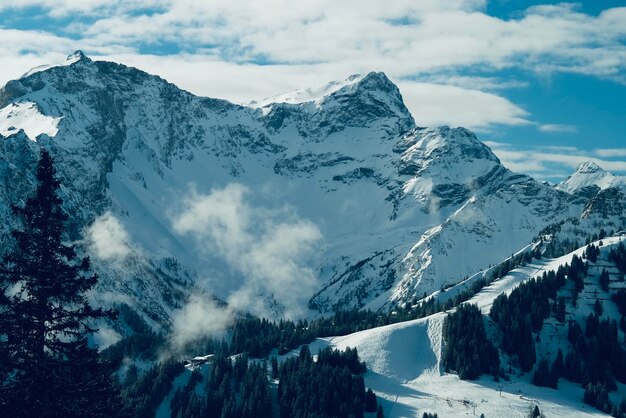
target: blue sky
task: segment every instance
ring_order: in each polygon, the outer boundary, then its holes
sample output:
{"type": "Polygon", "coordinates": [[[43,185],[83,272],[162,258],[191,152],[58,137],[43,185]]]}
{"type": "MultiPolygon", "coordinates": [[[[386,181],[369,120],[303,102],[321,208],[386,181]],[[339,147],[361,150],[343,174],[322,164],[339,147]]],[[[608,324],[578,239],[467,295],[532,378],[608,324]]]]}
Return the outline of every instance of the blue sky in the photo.
{"type": "Polygon", "coordinates": [[[342,0],[289,1],[285,0],[215,0],[204,2],[192,0],[28,0],[0,2],[0,84],[17,77],[35,65],[61,63],[66,55],[80,48],[93,59],[106,59],[131,65],[159,75],[194,93],[244,103],[300,88],[316,86],[357,73],[382,70],[400,87],[407,105],[420,125],[445,124],[472,128],[511,169],[554,181],[569,175],[580,161],[593,160],[611,172],[626,174],[626,8],[611,0],[569,3],[511,0],[342,0]]]}

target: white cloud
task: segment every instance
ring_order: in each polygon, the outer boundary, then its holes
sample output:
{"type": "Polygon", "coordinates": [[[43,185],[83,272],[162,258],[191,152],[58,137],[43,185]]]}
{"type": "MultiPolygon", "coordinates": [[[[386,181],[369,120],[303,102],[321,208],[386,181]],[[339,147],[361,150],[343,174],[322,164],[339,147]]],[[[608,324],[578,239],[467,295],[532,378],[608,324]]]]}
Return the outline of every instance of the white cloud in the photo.
{"type": "Polygon", "coordinates": [[[593,152],[596,155],[600,157],[609,157],[607,158],[616,157],[626,157],[626,148],[610,148],[606,149],[594,149],[593,152]]]}
{"type": "MultiPolygon", "coordinates": [[[[545,74],[556,72],[576,72],[626,82],[624,75],[626,68],[626,8],[607,9],[598,15],[585,15],[573,4],[532,7],[514,18],[504,19],[486,15],[484,0],[419,1],[393,0],[385,2],[348,0],[339,2],[330,0],[301,1],[295,5],[285,0],[259,0],[252,3],[228,0],[201,2],[190,0],[126,0],[117,2],[66,0],[26,0],[22,2],[1,2],[0,9],[40,6],[52,16],[76,16],[58,32],[72,35],[55,35],[40,31],[0,29],[0,57],[3,63],[0,80],[16,77],[33,66],[80,48],[97,57],[130,64],[157,74],[197,94],[224,98],[241,103],[261,99],[298,88],[320,85],[356,73],[383,71],[401,84],[410,110],[423,125],[432,121],[487,129],[494,124],[525,124],[530,117],[520,106],[493,92],[525,85],[502,76],[501,70],[513,68],[545,74]],[[157,57],[138,53],[139,46],[176,45],[186,52],[157,57]],[[458,118],[443,110],[439,93],[459,100],[453,111],[460,111],[458,118]],[[483,112],[471,105],[475,99],[487,109],[483,112]],[[454,85],[457,89],[443,90],[441,84],[454,85]],[[465,70],[481,75],[467,77],[465,70]],[[425,98],[434,103],[429,107],[424,104],[425,98]]],[[[557,125],[542,125],[545,132],[555,132],[557,125]]]]}
{"type": "Polygon", "coordinates": [[[556,124],[541,124],[537,126],[541,132],[552,133],[572,133],[577,131],[577,127],[572,125],[556,124]]]}
{"type": "Polygon", "coordinates": [[[399,87],[405,101],[417,124],[429,126],[445,124],[455,126],[462,126],[478,130],[484,130],[494,124],[517,125],[531,124],[527,119],[529,113],[502,97],[477,90],[464,89],[459,87],[434,84],[400,82],[399,87]]]}
{"type": "Polygon", "coordinates": [[[187,343],[204,336],[216,335],[226,329],[233,319],[232,310],[219,307],[211,297],[206,295],[191,295],[186,304],[179,310],[175,312],[172,317],[172,330],[169,337],[171,347],[176,351],[181,350],[187,343]]]}
{"type": "Polygon", "coordinates": [[[100,326],[97,332],[93,334],[93,338],[95,343],[99,350],[103,350],[109,346],[116,343],[122,339],[122,336],[118,332],[111,328],[107,326],[100,326]]]}
{"type": "Polygon", "coordinates": [[[192,193],[185,203],[182,212],[174,220],[174,227],[177,232],[194,236],[200,247],[209,254],[216,254],[223,260],[240,276],[241,280],[231,280],[227,298],[231,308],[248,311],[264,316],[274,316],[278,313],[267,308],[275,300],[280,306],[282,316],[297,317],[305,311],[307,302],[318,283],[314,272],[307,266],[306,261],[321,238],[320,230],[309,221],[298,218],[289,208],[267,209],[253,203],[254,196],[248,188],[234,182],[221,189],[215,189],[207,195],[192,193]]]}
{"type": "Polygon", "coordinates": [[[626,48],[621,41],[626,31],[626,11],[618,8],[607,10],[598,16],[586,15],[570,4],[531,8],[518,18],[507,20],[485,15],[483,1],[416,2],[404,0],[385,2],[348,0],[340,2],[325,0],[299,2],[297,6],[283,0],[262,0],[243,6],[237,1],[217,1],[202,3],[189,0],[180,0],[164,4],[162,12],[139,15],[119,12],[73,28],[77,32],[101,45],[170,42],[183,44],[186,50],[206,49],[226,61],[241,63],[262,60],[292,64],[307,63],[341,63],[362,73],[362,68],[373,69],[374,65],[399,78],[419,73],[440,72],[455,67],[482,66],[485,71],[517,66],[532,71],[568,71],[607,76],[623,71],[626,48]],[[400,19],[406,24],[395,24],[400,19]]]}
{"type": "Polygon", "coordinates": [[[470,76],[451,74],[439,74],[435,73],[419,78],[423,81],[435,84],[454,86],[470,90],[493,91],[497,91],[511,89],[518,89],[528,87],[528,82],[518,80],[485,76],[470,76]]]}
{"type": "Polygon", "coordinates": [[[99,217],[87,228],[85,236],[91,254],[102,260],[120,260],[129,255],[131,251],[129,235],[117,218],[109,212],[107,212],[99,217]]]}

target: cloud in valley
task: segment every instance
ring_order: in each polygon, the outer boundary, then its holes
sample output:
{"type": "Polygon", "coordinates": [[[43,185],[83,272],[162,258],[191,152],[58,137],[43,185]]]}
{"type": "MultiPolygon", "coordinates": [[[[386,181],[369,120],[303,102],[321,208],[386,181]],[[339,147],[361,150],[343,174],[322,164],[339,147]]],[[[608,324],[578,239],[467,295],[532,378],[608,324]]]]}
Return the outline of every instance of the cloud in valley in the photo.
{"type": "Polygon", "coordinates": [[[103,260],[120,260],[129,255],[131,251],[130,242],[130,236],[116,217],[109,212],[107,212],[96,219],[87,229],[85,235],[86,241],[91,254],[97,258],[103,260]]]}
{"type": "Polygon", "coordinates": [[[171,348],[179,352],[187,343],[207,335],[214,335],[224,330],[231,322],[233,318],[231,309],[220,308],[209,295],[191,295],[186,304],[179,310],[174,313],[172,317],[172,331],[169,337],[171,348]]]}
{"type": "Polygon", "coordinates": [[[274,301],[281,305],[283,317],[296,317],[304,312],[308,299],[318,284],[317,278],[307,262],[322,237],[320,231],[312,222],[300,218],[289,208],[263,208],[253,204],[254,196],[252,191],[243,185],[232,183],[223,188],[215,189],[207,194],[192,193],[185,202],[182,212],[174,220],[174,228],[180,234],[193,236],[201,249],[222,259],[242,280],[229,290],[227,297],[230,308],[244,310],[265,316],[276,315],[267,307],[274,301]]]}

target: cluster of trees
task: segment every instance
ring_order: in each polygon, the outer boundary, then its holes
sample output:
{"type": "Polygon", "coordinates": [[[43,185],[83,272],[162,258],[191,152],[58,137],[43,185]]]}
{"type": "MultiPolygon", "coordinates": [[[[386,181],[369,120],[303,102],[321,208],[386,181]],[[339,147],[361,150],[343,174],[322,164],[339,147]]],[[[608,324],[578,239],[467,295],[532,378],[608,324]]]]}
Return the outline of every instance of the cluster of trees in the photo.
{"type": "MultiPolygon", "coordinates": [[[[587,317],[583,328],[575,321],[569,322],[568,333],[569,348],[565,357],[560,348],[552,364],[545,358],[538,362],[531,381],[536,385],[556,388],[561,377],[586,387],[584,398],[585,402],[617,417],[625,416],[626,404],[612,405],[608,393],[616,388],[616,381],[626,382],[626,350],[619,339],[618,328],[626,326],[623,316],[626,311],[626,291],[619,290],[611,295],[622,315],[620,323],[612,319],[602,317],[604,310],[601,301],[597,300],[594,306],[594,312],[587,317]]],[[[494,302],[490,315],[498,325],[502,335],[507,335],[501,342],[502,349],[517,360],[522,370],[529,371],[535,362],[535,334],[539,332],[545,319],[552,315],[560,322],[565,322],[565,300],[557,294],[567,281],[572,282],[571,304],[576,305],[578,295],[584,288],[584,279],[587,275],[587,265],[583,259],[596,263],[600,254],[599,248],[590,243],[581,258],[574,256],[570,265],[561,266],[558,270],[545,273],[541,280],[531,280],[521,285],[508,296],[500,295],[494,302]]],[[[617,264],[626,258],[625,248],[621,244],[608,255],[611,261],[617,264]]],[[[599,277],[599,284],[605,291],[609,290],[610,276],[604,268],[599,277]]]]}
{"type": "Polygon", "coordinates": [[[197,368],[192,374],[184,387],[177,389],[170,403],[170,417],[177,418],[261,418],[272,416],[272,406],[269,383],[267,376],[267,366],[264,362],[254,363],[250,362],[248,356],[244,354],[237,357],[234,362],[228,357],[221,355],[216,356],[208,370],[205,378],[197,368]],[[206,390],[202,395],[198,395],[197,387],[204,378],[206,390]]]}
{"type": "Polygon", "coordinates": [[[228,348],[229,353],[247,352],[253,357],[266,357],[274,348],[278,347],[279,353],[283,354],[303,344],[307,344],[319,337],[345,335],[362,330],[419,318],[441,311],[443,307],[432,299],[421,304],[414,306],[397,307],[393,312],[373,312],[369,310],[362,311],[357,309],[337,311],[333,315],[309,321],[303,320],[296,322],[289,320],[282,320],[275,322],[248,315],[242,315],[237,318],[232,326],[232,339],[228,348]]]}
{"type": "Polygon", "coordinates": [[[13,207],[13,211],[20,224],[12,233],[12,241],[0,264],[0,417],[112,417],[128,415],[122,406],[118,388],[111,376],[112,368],[100,361],[97,351],[88,345],[88,336],[95,331],[91,326],[96,320],[113,317],[115,313],[92,308],[84,295],[96,285],[98,277],[90,272],[89,259],[79,257],[74,246],[69,244],[65,229],[67,218],[61,207],[62,201],[59,195],[60,186],[50,154],[42,149],[36,172],[36,188],[34,194],[27,199],[23,207],[13,207]]]}
{"type": "MultiPolygon", "coordinates": [[[[559,267],[556,272],[552,271],[544,272],[541,279],[532,279],[520,285],[509,295],[502,294],[495,299],[489,315],[498,326],[501,335],[507,337],[501,339],[500,345],[505,352],[517,361],[522,371],[531,371],[536,361],[534,333],[540,333],[544,320],[552,315],[560,322],[565,322],[565,299],[558,296],[558,291],[565,285],[567,280],[573,281],[572,302],[575,303],[577,296],[584,287],[584,278],[587,273],[587,265],[582,259],[574,255],[570,265],[566,264],[559,267]]],[[[541,385],[552,386],[553,378],[546,381],[543,377],[546,368],[543,363],[538,378],[541,385]]]]}
{"type": "Polygon", "coordinates": [[[619,270],[622,275],[626,273],[626,249],[623,243],[624,242],[620,242],[617,248],[612,249],[609,253],[609,261],[615,263],[619,270]]]}
{"type": "Polygon", "coordinates": [[[356,349],[342,352],[336,350],[326,349],[319,352],[317,362],[314,362],[307,346],[303,346],[298,357],[285,360],[280,367],[279,378],[278,396],[280,408],[280,416],[284,418],[329,418],[333,417],[346,418],[363,418],[365,412],[377,412],[377,418],[383,418],[383,411],[381,406],[377,405],[376,398],[371,390],[366,391],[363,379],[365,365],[359,362],[356,349]]]}
{"type": "MultiPolygon", "coordinates": [[[[371,389],[365,390],[363,375],[366,371],[365,364],[359,360],[357,350],[348,348],[344,351],[326,349],[319,352],[315,363],[307,346],[303,346],[298,357],[286,360],[280,367],[273,356],[271,369],[272,377],[280,379],[278,389],[280,417],[325,417],[362,418],[365,412],[377,413],[377,418],[383,418],[383,411],[371,389]]],[[[198,368],[191,375],[186,384],[176,390],[170,404],[170,416],[177,418],[263,418],[273,415],[267,363],[251,361],[246,353],[237,356],[234,361],[229,357],[221,354],[214,357],[204,377],[198,368]],[[199,394],[197,387],[204,380],[206,388],[204,394],[199,394]]],[[[179,362],[168,360],[152,367],[139,376],[137,368],[132,365],[126,372],[123,394],[126,410],[132,411],[132,418],[144,418],[153,417],[167,394],[171,392],[174,380],[183,373],[185,367],[179,362]]]]}
{"type": "Polygon", "coordinates": [[[591,383],[586,386],[583,398],[584,402],[616,418],[626,418],[626,397],[618,404],[613,404],[608,394],[609,392],[605,386],[600,383],[594,384],[591,383]]]}
{"type": "Polygon", "coordinates": [[[568,331],[568,339],[570,346],[570,350],[566,358],[565,365],[564,377],[571,381],[579,383],[586,387],[590,383],[601,384],[609,390],[616,390],[616,379],[626,384],[626,351],[619,340],[617,321],[607,318],[601,320],[596,313],[591,313],[587,318],[584,334],[579,324],[575,322],[570,323],[568,331]]]}
{"type": "Polygon", "coordinates": [[[177,389],[170,403],[170,418],[178,418],[193,417],[194,415],[202,412],[203,400],[195,393],[195,389],[198,384],[202,382],[203,376],[201,372],[197,369],[192,372],[187,384],[182,388],[177,388],[177,389]]]}
{"type": "Polygon", "coordinates": [[[484,373],[492,374],[495,378],[499,375],[500,367],[500,361],[498,351],[487,337],[481,312],[475,305],[464,304],[458,307],[456,311],[446,317],[443,327],[443,335],[445,346],[442,360],[446,371],[456,371],[461,379],[475,379],[484,373]]]}
{"type": "MultiPolygon", "coordinates": [[[[580,243],[577,239],[571,240],[569,238],[559,239],[554,236],[554,235],[561,231],[561,226],[568,221],[563,221],[557,224],[548,226],[537,235],[542,238],[535,239],[542,245],[536,247],[534,254],[535,258],[541,258],[541,255],[548,258],[555,258],[572,252],[581,247],[580,243]],[[544,236],[551,236],[550,240],[544,242],[544,236]]],[[[593,242],[600,240],[608,236],[614,235],[614,231],[612,230],[608,232],[602,228],[598,232],[585,236],[584,245],[588,245],[593,242]]],[[[576,225],[577,220],[569,219],[576,225]]]]}
{"type": "Polygon", "coordinates": [[[416,300],[403,306],[398,306],[391,312],[373,312],[369,310],[345,310],[337,311],[333,315],[310,321],[303,320],[296,322],[288,320],[282,320],[277,323],[249,315],[242,315],[235,322],[232,328],[233,336],[229,349],[230,353],[247,352],[254,357],[266,357],[273,348],[279,347],[279,353],[283,354],[294,348],[320,337],[344,335],[367,329],[410,320],[421,318],[453,308],[468,300],[486,286],[495,280],[505,276],[511,270],[532,260],[532,254],[528,251],[511,257],[493,268],[489,276],[475,281],[470,288],[458,294],[443,304],[433,298],[426,299],[420,302],[416,300]]]}
{"type": "Polygon", "coordinates": [[[598,247],[592,244],[588,244],[583,254],[585,258],[594,263],[596,263],[599,255],[600,255],[600,251],[598,247]]]}
{"type": "Polygon", "coordinates": [[[182,363],[171,359],[154,365],[140,375],[136,367],[131,365],[127,372],[122,393],[126,409],[132,412],[132,418],[150,418],[154,417],[156,410],[161,403],[164,397],[171,391],[173,382],[175,378],[184,372],[184,367],[182,363]]]}
{"type": "Polygon", "coordinates": [[[541,329],[544,319],[550,315],[551,309],[550,298],[556,299],[556,292],[557,284],[556,275],[552,275],[540,280],[533,279],[522,284],[509,295],[502,294],[495,299],[489,315],[498,326],[501,335],[505,337],[500,340],[501,348],[510,356],[515,359],[523,371],[531,370],[536,360],[533,332],[537,332],[541,329]]]}
{"type": "Polygon", "coordinates": [[[247,355],[241,355],[233,363],[229,358],[221,356],[216,357],[210,369],[207,380],[206,405],[206,414],[202,417],[215,418],[259,418],[272,416],[272,406],[269,383],[267,375],[267,366],[265,362],[255,363],[250,363],[247,355]]]}
{"type": "Polygon", "coordinates": [[[132,332],[129,336],[108,347],[100,353],[102,358],[117,368],[120,366],[124,358],[129,358],[141,360],[154,360],[157,358],[158,348],[164,345],[165,339],[162,335],[154,332],[148,325],[140,315],[127,305],[123,304],[116,308],[120,322],[125,323],[132,332]]]}
{"type": "MultiPolygon", "coordinates": [[[[579,248],[580,248],[580,244],[578,240],[574,240],[572,241],[568,239],[560,240],[554,238],[549,241],[543,243],[543,249],[542,253],[543,257],[550,258],[554,258],[559,257],[574,251],[579,248]]],[[[539,248],[540,253],[541,255],[541,251],[539,248]]]]}
{"type": "Polygon", "coordinates": [[[537,366],[532,378],[532,384],[537,386],[557,388],[559,378],[563,375],[565,368],[563,354],[561,349],[559,349],[556,358],[550,367],[548,361],[545,357],[537,363],[537,366]]]}

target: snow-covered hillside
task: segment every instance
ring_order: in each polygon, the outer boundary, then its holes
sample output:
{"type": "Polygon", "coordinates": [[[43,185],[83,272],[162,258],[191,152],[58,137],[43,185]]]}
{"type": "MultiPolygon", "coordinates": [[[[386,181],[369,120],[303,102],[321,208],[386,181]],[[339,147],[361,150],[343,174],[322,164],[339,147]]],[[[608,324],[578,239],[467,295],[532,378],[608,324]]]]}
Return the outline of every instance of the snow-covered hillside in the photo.
{"type": "Polygon", "coordinates": [[[137,307],[157,322],[166,323],[197,287],[256,313],[293,316],[305,314],[306,306],[324,312],[340,307],[379,307],[431,293],[503,259],[526,244],[546,226],[582,215],[591,198],[569,193],[507,170],[490,150],[465,128],[419,128],[403,103],[400,91],[383,73],[371,73],[243,107],[221,100],[197,97],[145,72],[110,62],[95,62],[78,52],[65,64],[31,72],[0,89],[0,196],[1,236],[6,237],[11,226],[9,204],[20,203],[31,189],[38,146],[48,148],[54,156],[64,192],[65,208],[71,215],[71,238],[84,242],[100,275],[100,290],[95,297],[102,303],[123,301],[137,307]]]}
{"type": "MultiPolygon", "coordinates": [[[[447,313],[438,313],[428,317],[367,330],[344,336],[317,339],[310,347],[312,352],[328,346],[343,349],[347,347],[357,348],[360,356],[369,367],[364,382],[387,401],[383,404],[387,417],[392,418],[421,416],[422,412],[437,412],[439,416],[458,417],[484,413],[486,417],[497,417],[526,416],[532,406],[537,405],[546,416],[578,417],[607,416],[582,402],[584,390],[579,385],[560,379],[558,390],[534,386],[530,383],[532,374],[512,374],[509,381],[503,380],[495,383],[491,376],[484,376],[476,381],[463,381],[453,374],[444,373],[441,362],[443,345],[442,336],[443,323],[447,313]]],[[[494,300],[500,294],[508,294],[525,281],[566,264],[570,264],[574,255],[582,258],[585,246],[575,251],[554,259],[535,260],[526,266],[514,269],[509,274],[486,287],[465,303],[476,304],[484,315],[488,315],[494,300]]],[[[603,268],[608,268],[612,277],[611,289],[622,287],[626,285],[617,281],[617,270],[606,260],[609,250],[626,241],[625,237],[609,237],[602,241],[601,254],[597,263],[590,263],[588,284],[582,292],[576,310],[568,305],[567,318],[583,324],[586,317],[592,311],[595,300],[600,297],[604,302],[606,316],[619,319],[616,307],[595,283],[603,268]]],[[[560,324],[552,319],[548,319],[542,331],[537,348],[538,358],[548,356],[553,359],[559,347],[564,348],[567,341],[567,324],[560,324]]],[[[618,403],[623,395],[621,384],[614,397],[618,403]]],[[[624,335],[620,331],[620,338],[624,342],[624,335]]],[[[298,355],[296,350],[290,355],[298,355]]]]}

